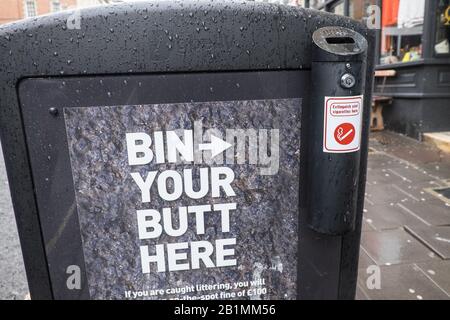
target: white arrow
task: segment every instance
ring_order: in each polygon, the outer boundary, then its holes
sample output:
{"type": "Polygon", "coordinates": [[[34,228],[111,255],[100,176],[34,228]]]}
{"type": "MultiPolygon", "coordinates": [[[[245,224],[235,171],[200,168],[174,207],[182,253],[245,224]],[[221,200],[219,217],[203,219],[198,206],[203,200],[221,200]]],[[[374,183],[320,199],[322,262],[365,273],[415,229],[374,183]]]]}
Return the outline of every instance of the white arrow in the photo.
{"type": "Polygon", "coordinates": [[[199,150],[211,150],[211,158],[215,157],[216,156],[231,147],[233,145],[211,134],[211,143],[201,144],[199,144],[199,150]]]}

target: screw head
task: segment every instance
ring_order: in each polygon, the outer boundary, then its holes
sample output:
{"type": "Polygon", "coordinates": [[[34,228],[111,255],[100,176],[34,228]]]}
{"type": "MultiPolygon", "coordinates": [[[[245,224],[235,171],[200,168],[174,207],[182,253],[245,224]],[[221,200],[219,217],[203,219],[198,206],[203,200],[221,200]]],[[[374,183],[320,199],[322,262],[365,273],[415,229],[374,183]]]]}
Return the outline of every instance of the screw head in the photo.
{"type": "Polygon", "coordinates": [[[48,110],[51,115],[56,117],[57,116],[59,112],[57,108],[53,107],[50,107],[52,108],[48,108],[50,109],[48,110]]]}
{"type": "Polygon", "coordinates": [[[356,79],[352,74],[348,73],[345,73],[341,78],[341,86],[346,89],[350,89],[354,87],[356,83],[356,79]]]}

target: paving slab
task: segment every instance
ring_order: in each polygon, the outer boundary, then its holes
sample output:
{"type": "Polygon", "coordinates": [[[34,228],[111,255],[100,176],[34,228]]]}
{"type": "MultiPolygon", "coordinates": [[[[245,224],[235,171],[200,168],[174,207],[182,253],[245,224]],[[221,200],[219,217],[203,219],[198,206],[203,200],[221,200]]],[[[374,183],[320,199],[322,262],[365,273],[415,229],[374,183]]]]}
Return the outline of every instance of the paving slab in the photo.
{"type": "Polygon", "coordinates": [[[426,275],[421,268],[414,264],[405,264],[407,265],[386,266],[380,268],[380,289],[369,289],[367,285],[367,279],[374,274],[367,274],[367,270],[361,269],[359,271],[358,286],[359,292],[357,297],[360,299],[383,300],[389,299],[390,300],[449,300],[450,298],[447,293],[426,275]]]}
{"type": "Polygon", "coordinates": [[[386,265],[407,264],[426,261],[436,258],[435,254],[403,229],[395,229],[397,230],[375,231],[362,232],[361,245],[368,255],[380,266],[386,265]]]}
{"type": "Polygon", "coordinates": [[[369,266],[376,265],[375,261],[368,255],[364,249],[365,248],[360,248],[360,251],[358,268],[363,269],[367,269],[369,266]]]}
{"type": "Polygon", "coordinates": [[[404,193],[393,185],[391,184],[386,184],[384,185],[370,185],[366,186],[366,199],[372,203],[373,205],[397,203],[407,200],[411,197],[404,193]]]}
{"type": "Polygon", "coordinates": [[[394,187],[399,191],[406,195],[411,199],[417,201],[421,201],[437,199],[435,198],[437,197],[427,190],[440,187],[444,184],[438,181],[425,181],[421,182],[415,181],[413,182],[402,182],[394,184],[394,187]]]}
{"type": "Polygon", "coordinates": [[[394,165],[401,164],[401,161],[391,157],[388,155],[384,153],[378,153],[374,152],[376,153],[371,153],[369,154],[368,163],[371,167],[381,167],[379,168],[385,167],[389,165],[394,165]]]}
{"type": "Polygon", "coordinates": [[[431,189],[450,185],[450,156],[442,153],[434,147],[392,132],[386,132],[371,134],[370,145],[373,151],[369,156],[367,185],[362,234],[358,284],[356,298],[361,300],[374,299],[399,299],[406,300],[449,299],[450,285],[450,260],[442,260],[450,254],[450,244],[445,240],[450,238],[450,206],[431,189]],[[372,260],[380,266],[382,285],[381,290],[369,290],[366,284],[368,275],[366,271],[372,260]]]}
{"type": "Polygon", "coordinates": [[[379,151],[385,152],[393,156],[416,163],[424,164],[425,163],[440,162],[444,156],[440,150],[434,146],[425,144],[421,142],[403,135],[387,131],[375,133],[371,134],[371,145],[379,151]]]}
{"type": "Polygon", "coordinates": [[[360,286],[358,285],[356,289],[355,301],[356,300],[370,300],[370,298],[360,286]]]}
{"type": "Polygon", "coordinates": [[[0,300],[8,299],[9,300],[23,299],[28,292],[28,288],[23,261],[19,240],[15,219],[10,196],[9,187],[6,175],[6,170],[4,166],[3,153],[0,144],[0,300]]]}
{"type": "Polygon", "coordinates": [[[429,278],[440,288],[445,291],[447,295],[450,295],[450,261],[444,261],[434,260],[426,262],[417,264],[418,266],[423,272],[429,278]]]}
{"type": "Polygon", "coordinates": [[[401,182],[401,179],[391,173],[386,169],[376,168],[369,168],[367,174],[367,182],[371,185],[381,185],[399,183],[401,182]]]}
{"type": "Polygon", "coordinates": [[[440,227],[426,227],[406,226],[405,229],[439,256],[443,259],[448,260],[450,259],[450,226],[440,227]]]}
{"type": "Polygon", "coordinates": [[[450,165],[446,165],[441,162],[435,162],[431,163],[423,164],[423,168],[432,175],[435,176],[440,179],[449,179],[450,177],[450,165]]]}
{"type": "MultiPolygon", "coordinates": [[[[410,214],[404,210],[397,204],[391,203],[393,204],[387,204],[367,206],[364,213],[364,222],[366,223],[374,229],[380,231],[394,229],[399,229],[406,225],[417,226],[426,226],[426,224],[421,220],[410,214]]],[[[368,228],[364,231],[370,231],[368,228]]]]}
{"type": "Polygon", "coordinates": [[[369,231],[376,231],[376,229],[369,223],[364,219],[363,218],[362,227],[362,232],[369,231]]]}
{"type": "Polygon", "coordinates": [[[405,211],[421,220],[426,224],[430,226],[443,226],[450,225],[450,207],[444,202],[437,199],[436,200],[432,200],[420,201],[406,201],[398,205],[405,211]]]}
{"type": "Polygon", "coordinates": [[[433,179],[434,178],[430,176],[428,172],[422,169],[417,169],[411,166],[407,165],[403,166],[400,166],[394,167],[387,169],[388,172],[393,175],[397,177],[402,181],[411,183],[416,182],[429,181],[433,179]]]}
{"type": "Polygon", "coordinates": [[[380,173],[385,177],[390,177],[390,179],[382,179],[384,177],[377,177],[382,180],[379,182],[381,183],[385,180],[390,183],[409,182],[409,183],[416,182],[429,181],[437,178],[433,174],[434,172],[410,163],[409,162],[391,161],[389,162],[383,162],[379,163],[375,162],[375,164],[368,162],[369,165],[371,165],[369,172],[372,174],[380,173]]]}
{"type": "Polygon", "coordinates": [[[383,154],[377,157],[377,155],[369,156],[368,160],[368,164],[371,169],[375,169],[386,170],[392,168],[404,167],[404,166],[408,165],[408,163],[399,159],[395,158],[383,153],[383,154]],[[376,157],[373,159],[371,157],[376,157]]]}

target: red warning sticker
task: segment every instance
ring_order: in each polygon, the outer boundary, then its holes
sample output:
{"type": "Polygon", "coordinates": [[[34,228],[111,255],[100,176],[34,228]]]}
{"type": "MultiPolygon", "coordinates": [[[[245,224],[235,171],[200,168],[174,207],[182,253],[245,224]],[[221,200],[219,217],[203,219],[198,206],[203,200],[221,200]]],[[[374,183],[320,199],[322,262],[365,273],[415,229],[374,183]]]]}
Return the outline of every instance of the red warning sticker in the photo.
{"type": "Polygon", "coordinates": [[[350,97],[325,97],[324,124],[324,144],[323,151],[327,153],[348,153],[360,151],[362,123],[363,96],[354,96],[350,97]]]}
{"type": "Polygon", "coordinates": [[[355,132],[355,127],[350,123],[345,123],[338,126],[335,131],[335,139],[339,144],[344,145],[348,145],[354,141],[356,135],[355,132]]]}

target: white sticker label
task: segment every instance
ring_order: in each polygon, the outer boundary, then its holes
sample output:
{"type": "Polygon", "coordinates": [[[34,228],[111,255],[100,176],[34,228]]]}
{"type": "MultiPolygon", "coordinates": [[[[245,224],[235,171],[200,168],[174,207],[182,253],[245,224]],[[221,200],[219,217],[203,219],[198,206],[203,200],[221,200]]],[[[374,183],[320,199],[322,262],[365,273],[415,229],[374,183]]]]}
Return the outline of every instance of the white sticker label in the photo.
{"type": "Polygon", "coordinates": [[[340,97],[325,97],[324,124],[324,134],[323,151],[326,153],[348,153],[360,151],[362,126],[363,100],[363,96],[362,96],[340,97]]]}

